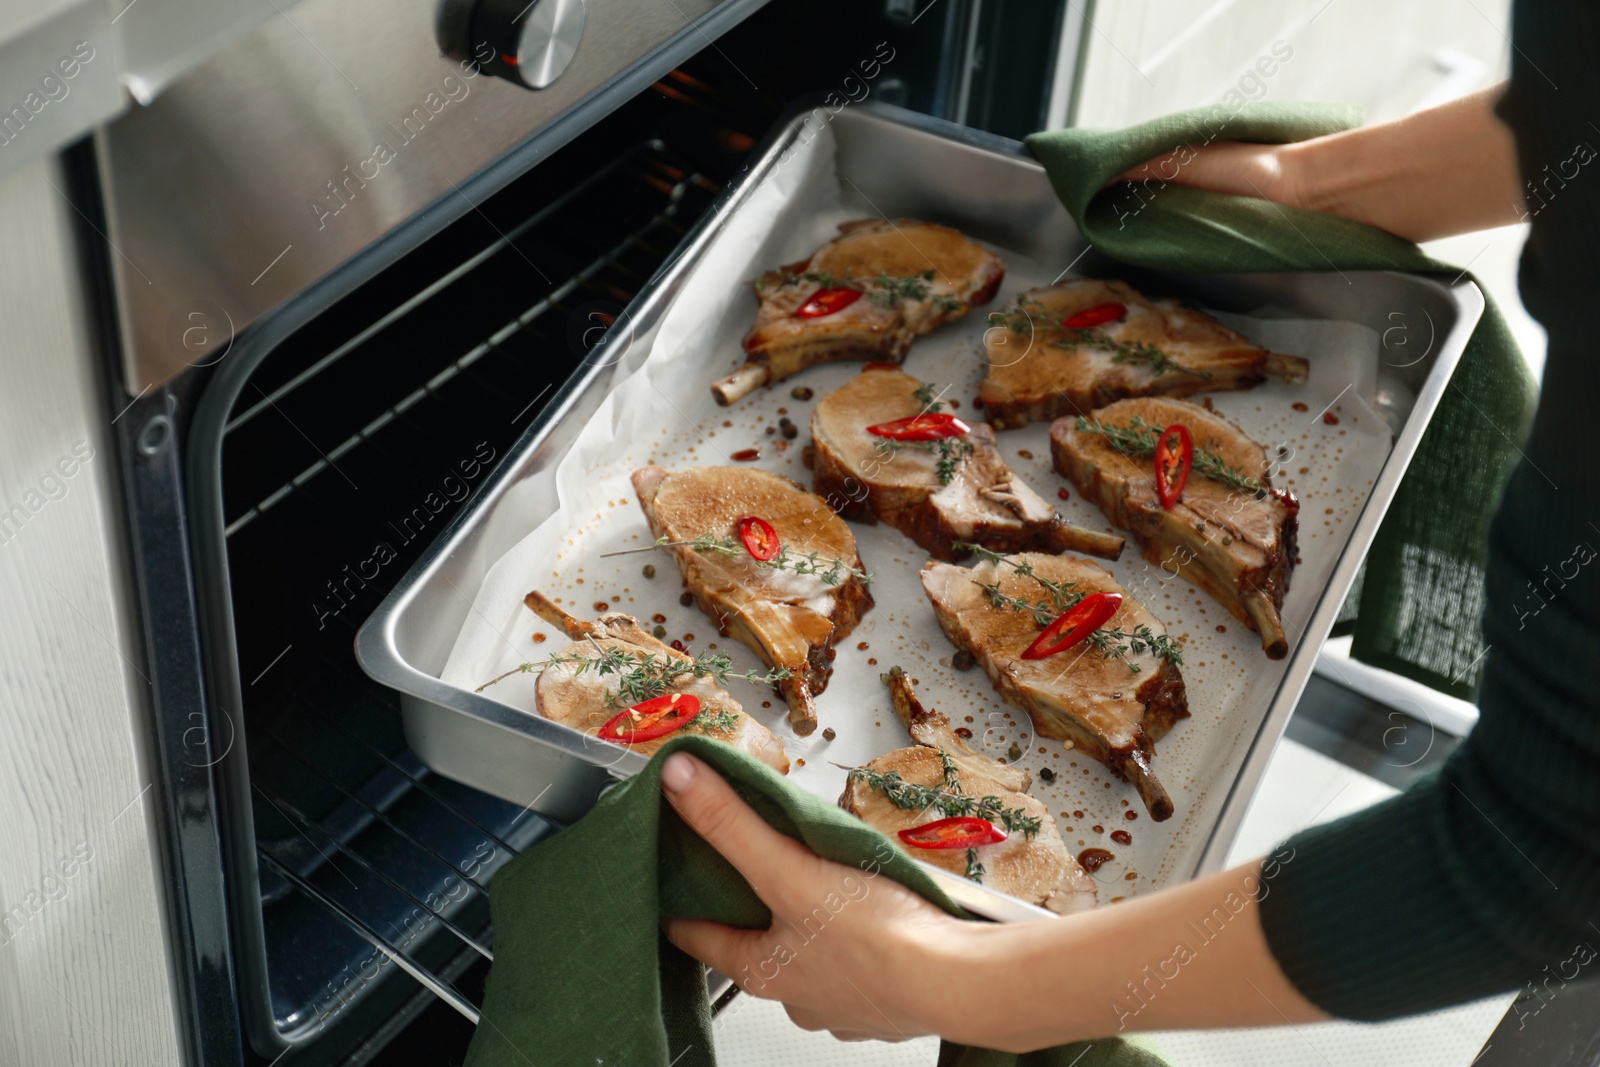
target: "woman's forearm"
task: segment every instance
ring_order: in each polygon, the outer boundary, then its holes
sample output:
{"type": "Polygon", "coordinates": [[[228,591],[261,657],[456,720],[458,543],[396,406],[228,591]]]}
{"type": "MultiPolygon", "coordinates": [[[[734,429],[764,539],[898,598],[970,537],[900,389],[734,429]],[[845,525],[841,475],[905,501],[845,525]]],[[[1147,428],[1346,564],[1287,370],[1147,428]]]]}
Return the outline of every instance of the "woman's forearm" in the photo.
{"type": "Polygon", "coordinates": [[[1255,197],[1343,216],[1418,242],[1523,221],[1526,213],[1513,137],[1493,111],[1502,87],[1494,87],[1400,119],[1291,144],[1216,142],[1197,149],[1185,147],[1130,169],[1121,180],[1172,182],[1241,196],[1255,197]]]}
{"type": "Polygon", "coordinates": [[[659,782],[678,814],[733,865],[772,912],[769,929],[739,929],[700,919],[668,919],[664,929],[675,945],[737,981],[747,993],[783,1001],[796,1024],[850,1038],[899,1039],[933,1033],[964,1044],[1020,1052],[1130,1031],[1206,1026],[1234,1027],[1315,1021],[1326,1017],[1291,986],[1267,947],[1256,904],[1294,854],[1288,847],[1263,861],[1079,915],[1009,926],[955,919],[881,873],[898,851],[886,840],[884,858],[851,866],[828,862],[764,822],[719,775],[682,751],[664,761],[659,782]]]}
{"type": "Polygon", "coordinates": [[[1497,86],[1397,120],[1335,134],[1280,148],[1283,164],[1292,173],[1304,207],[1352,218],[1418,242],[1522,221],[1525,209],[1513,137],[1492,109],[1504,87],[1497,86]]]}
{"type": "MultiPolygon", "coordinates": [[[[1328,1018],[1289,983],[1268,949],[1257,914],[1257,892],[1270,893],[1275,870],[1293,858],[1291,851],[1145,897],[1057,921],[978,929],[950,944],[941,972],[965,976],[955,987],[968,1004],[961,1028],[932,1027],[957,1040],[1017,1052],[1125,1032],[1206,1027],[1240,1027],[1321,1021],[1328,1018]]],[[[956,1006],[942,1003],[933,1010],[952,1013],[956,1006]]]]}

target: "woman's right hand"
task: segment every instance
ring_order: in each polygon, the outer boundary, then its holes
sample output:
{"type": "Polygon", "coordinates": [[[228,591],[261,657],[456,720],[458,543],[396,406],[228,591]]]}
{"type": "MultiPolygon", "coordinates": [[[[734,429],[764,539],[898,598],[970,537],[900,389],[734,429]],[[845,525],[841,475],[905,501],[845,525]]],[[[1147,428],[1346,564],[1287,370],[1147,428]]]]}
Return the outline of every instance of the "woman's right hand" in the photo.
{"type": "Polygon", "coordinates": [[[970,991],[985,938],[997,929],[991,924],[957,920],[879,872],[892,850],[855,868],[828,861],[769,826],[712,768],[685,753],[673,753],[663,764],[660,779],[664,794],[685,822],[730,862],[773,913],[767,930],[739,929],[703,919],[667,919],[665,933],[676,946],[734,980],[747,994],[783,1001],[792,1021],[808,1030],[826,1029],[843,1040],[898,1040],[933,1033],[981,1043],[990,1035],[959,1010],[974,996],[970,991]]]}

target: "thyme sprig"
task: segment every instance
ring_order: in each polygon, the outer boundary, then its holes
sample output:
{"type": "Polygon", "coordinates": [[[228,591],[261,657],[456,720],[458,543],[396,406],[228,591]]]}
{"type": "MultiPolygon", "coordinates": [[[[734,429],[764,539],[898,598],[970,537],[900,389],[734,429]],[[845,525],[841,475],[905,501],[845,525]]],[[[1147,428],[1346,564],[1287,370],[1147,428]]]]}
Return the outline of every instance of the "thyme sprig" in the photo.
{"type": "Polygon", "coordinates": [[[947,310],[953,311],[961,309],[961,301],[954,296],[942,294],[931,294],[931,285],[937,274],[931,269],[918,275],[903,277],[892,277],[883,272],[866,283],[873,287],[872,298],[883,306],[891,307],[900,300],[922,301],[929,300],[947,310]]]}
{"type": "MultiPolygon", "coordinates": [[[[979,584],[995,607],[1031,615],[1036,625],[1043,629],[1087,596],[1071,581],[1053,581],[1036,573],[1030,562],[964,542],[955,542],[955,548],[972,552],[989,563],[1008,565],[1017,573],[1031,578],[1049,594],[1049,599],[1031,601],[1003,593],[999,581],[979,584]]],[[[1153,654],[1179,667],[1183,663],[1182,648],[1166,634],[1157,635],[1147,624],[1139,624],[1130,634],[1118,628],[1101,628],[1092,633],[1089,639],[1106,659],[1122,660],[1132,673],[1142,673],[1141,665],[1127,661],[1129,655],[1153,654]]]]}
{"type": "Polygon", "coordinates": [[[936,443],[939,459],[936,465],[936,475],[941,485],[948,485],[953,479],[962,462],[973,453],[973,445],[961,437],[940,439],[936,443]]]}
{"type": "Polygon", "coordinates": [[[733,538],[704,534],[690,540],[673,542],[665,537],[657,540],[656,547],[687,546],[698,552],[750,558],[757,566],[777,570],[789,570],[800,575],[815,575],[827,586],[837,585],[843,576],[848,574],[867,585],[874,581],[870,573],[852,566],[837,558],[824,558],[815,550],[805,553],[791,552],[787,545],[781,547],[777,556],[770,560],[756,560],[733,538]]]}
{"type": "Polygon", "coordinates": [[[848,777],[851,782],[860,782],[881,793],[899,809],[911,811],[924,811],[934,807],[945,817],[974,816],[1002,824],[1009,833],[1020,833],[1030,839],[1041,830],[1042,821],[1020,809],[1006,806],[1000,798],[993,796],[975,797],[953,789],[922,785],[905,781],[898,771],[880,772],[869,767],[859,767],[849,770],[848,777]]]}
{"type": "MultiPolygon", "coordinates": [[[[738,679],[760,684],[772,685],[789,677],[791,672],[781,667],[761,673],[754,671],[734,672],[731,658],[720,652],[705,651],[690,659],[654,652],[638,653],[616,645],[604,646],[590,639],[596,653],[559,653],[540,661],[523,663],[476,688],[476,693],[516,674],[538,674],[552,667],[571,666],[576,677],[588,672],[601,676],[616,676],[616,692],[607,695],[607,708],[627,708],[670,692],[682,678],[710,678],[719,686],[725,686],[729,679],[738,679]]],[[[719,716],[726,712],[710,719],[714,726],[722,722],[719,716]]],[[[706,716],[703,711],[696,721],[706,716]]]]}
{"type": "Polygon", "coordinates": [[[966,876],[973,881],[981,884],[986,871],[984,865],[979,861],[977,848],[966,849],[966,876]]]}
{"type": "MultiPolygon", "coordinates": [[[[1118,451],[1133,457],[1149,457],[1155,454],[1158,442],[1166,428],[1151,425],[1135,414],[1127,427],[1104,424],[1080,415],[1076,422],[1076,431],[1101,435],[1118,451]]],[[[1235,489],[1261,496],[1267,491],[1263,483],[1229,464],[1215,451],[1197,446],[1194,450],[1192,466],[1193,471],[1235,489]]]]}
{"type": "MultiPolygon", "coordinates": [[[[1129,653],[1137,655],[1149,653],[1164,659],[1176,666],[1183,666],[1182,648],[1166,634],[1156,635],[1148,625],[1141,624],[1130,634],[1119,629],[1100,629],[1090,634],[1090,639],[1102,653],[1103,658],[1125,660],[1129,653]]],[[[1126,663],[1133,673],[1141,673],[1140,664],[1126,663]]]]}
{"type": "Polygon", "coordinates": [[[974,447],[962,437],[951,437],[934,441],[916,442],[898,441],[887,438],[879,438],[874,446],[879,455],[891,457],[906,449],[929,453],[938,457],[935,469],[936,476],[941,485],[948,485],[953,479],[963,461],[973,453],[974,447]]]}
{"type": "Polygon", "coordinates": [[[998,581],[991,583],[978,583],[985,591],[994,606],[1033,615],[1035,623],[1043,628],[1076,605],[1086,594],[1077,590],[1076,583],[1069,581],[1055,581],[1037,574],[1029,561],[993,551],[980,545],[957,541],[953,544],[957,551],[967,551],[990,563],[1009,566],[1017,573],[1031,578],[1049,594],[1049,600],[1030,601],[1008,595],[1002,592],[998,581]]]}
{"type": "MultiPolygon", "coordinates": [[[[963,435],[931,441],[916,442],[900,441],[889,438],[877,438],[874,447],[881,456],[890,457],[907,448],[932,454],[938,456],[935,468],[936,477],[941,485],[950,484],[961,465],[974,451],[974,447],[963,435]]],[[[947,406],[937,398],[933,383],[923,383],[913,392],[916,399],[924,405],[923,413],[938,413],[947,406]]]]}
{"type": "Polygon", "coordinates": [[[1148,364],[1155,375],[1172,372],[1185,373],[1208,381],[1213,376],[1208,372],[1190,368],[1178,362],[1158,347],[1147,342],[1117,339],[1098,327],[1076,328],[1066,326],[1064,320],[1038,301],[1024,296],[1018,298],[1017,303],[1001,311],[991,313],[990,320],[993,325],[1003,325],[1017,334],[1032,336],[1037,323],[1041,322],[1058,330],[1060,334],[1048,343],[1060,348],[1093,347],[1112,351],[1113,362],[1136,362],[1148,364]]]}
{"type": "Polygon", "coordinates": [[[938,395],[935,391],[933,382],[923,382],[914,392],[915,398],[924,405],[924,412],[940,412],[946,407],[945,403],[938,399],[938,395]]]}
{"type": "Polygon", "coordinates": [[[689,725],[697,727],[704,732],[730,733],[738,726],[738,713],[726,708],[722,708],[714,712],[708,709],[701,711],[689,725]]]}
{"type": "MultiPolygon", "coordinates": [[[[781,272],[775,286],[781,288],[808,282],[816,284],[820,289],[852,288],[861,291],[880,306],[891,308],[901,300],[920,301],[929,300],[948,311],[955,311],[961,309],[962,301],[953,295],[933,294],[930,286],[937,274],[931,269],[916,275],[892,276],[883,271],[871,278],[858,278],[849,272],[839,276],[825,271],[781,272]]],[[[757,279],[756,284],[758,291],[765,291],[769,283],[770,274],[757,279]]]]}
{"type": "Polygon", "coordinates": [[[1041,600],[1032,602],[1009,596],[1001,591],[998,581],[993,583],[978,583],[988,596],[993,606],[1023,613],[1032,613],[1035,622],[1041,629],[1047,626],[1062,613],[1051,605],[1041,600]]]}
{"type": "MultiPolygon", "coordinates": [[[[960,784],[959,775],[959,768],[952,757],[944,749],[935,749],[941,763],[942,777],[948,788],[955,792],[960,793],[964,792],[960,784]]],[[[899,667],[891,668],[891,677],[895,672],[903,673],[899,667]]]]}

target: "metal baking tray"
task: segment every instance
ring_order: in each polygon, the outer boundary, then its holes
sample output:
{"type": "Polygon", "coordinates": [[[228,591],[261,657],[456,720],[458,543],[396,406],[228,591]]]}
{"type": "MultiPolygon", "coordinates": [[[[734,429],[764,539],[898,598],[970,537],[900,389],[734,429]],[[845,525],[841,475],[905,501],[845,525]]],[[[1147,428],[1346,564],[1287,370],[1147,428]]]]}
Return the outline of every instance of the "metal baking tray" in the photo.
{"type": "MultiPolygon", "coordinates": [[[[531,529],[558,510],[554,471],[613,387],[647,360],[661,320],[751,195],[817,136],[833,137],[838,179],[885,217],[910,216],[953,225],[978,238],[1046,263],[1074,264],[1078,273],[1122,277],[1141,289],[1183,296],[1227,312],[1273,306],[1302,318],[1342,320],[1366,325],[1382,337],[1372,404],[1394,433],[1393,444],[1299,639],[1294,643],[1266,713],[1240,741],[1246,752],[1199,850],[1178,879],[1219,869],[1381,520],[1485,305],[1471,281],[1386,272],[1185,275],[1137,270],[1107,259],[1088,246],[1054,195],[1042,169],[1021,144],[884,105],[866,102],[838,111],[802,104],[769,134],[740,178],[728,188],[518,443],[494,476],[366,621],[356,638],[356,657],[371,677],[399,691],[406,734],[413,751],[432,769],[565,822],[581,816],[609,783],[642,769],[645,758],[439,678],[487,570],[531,529]]],[[[1052,913],[930,866],[952,898],[975,913],[1004,922],[1049,917],[1052,913]]],[[[706,386],[717,376],[708,356],[706,386]]]]}

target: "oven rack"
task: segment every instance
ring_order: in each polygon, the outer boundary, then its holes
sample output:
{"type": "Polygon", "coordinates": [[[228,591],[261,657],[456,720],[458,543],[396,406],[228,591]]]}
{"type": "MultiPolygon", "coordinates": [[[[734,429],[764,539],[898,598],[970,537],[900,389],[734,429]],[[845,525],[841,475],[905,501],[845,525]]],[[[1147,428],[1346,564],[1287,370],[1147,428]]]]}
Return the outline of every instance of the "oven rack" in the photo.
{"type": "MultiPolygon", "coordinates": [[[[538,321],[550,312],[570,316],[575,308],[570,302],[578,294],[615,301],[619,295],[628,296],[647,280],[622,261],[630,251],[639,251],[661,261],[687,230],[675,221],[689,192],[694,189],[709,198],[720,192],[720,187],[699,173],[684,174],[661,157],[666,145],[655,139],[614,160],[598,178],[626,169],[644,167],[654,181],[668,182],[665,205],[639,231],[631,232],[484,339],[285,482],[225,527],[228,538],[423,401],[439,398],[441,388],[492,354],[516,361],[518,344],[539,344],[551,339],[540,331],[538,321]]],[[[509,249],[516,250],[515,240],[568,203],[566,198],[541,211],[424,290],[400,304],[362,332],[251,405],[227,423],[226,432],[231,433],[301,387],[312,384],[321,373],[459,279],[509,249]]],[[[596,342],[616,316],[596,310],[593,330],[596,342]]],[[[550,393],[550,382],[522,408],[517,421],[550,393]]]]}
{"type": "MultiPolygon", "coordinates": [[[[492,963],[492,951],[485,943],[488,927],[475,934],[463,929],[450,915],[465,910],[460,907],[438,907],[369,859],[339,835],[299,811],[293,802],[255,781],[251,789],[287,820],[331,869],[335,864],[329,852],[349,860],[412,907],[411,916],[424,915],[421,929],[408,929],[408,942],[426,938],[435,924],[451,933],[467,950],[492,963]]],[[[473,1023],[478,1021],[478,1008],[445,978],[430,971],[338,897],[337,893],[320,887],[293,857],[279,858],[272,849],[258,843],[257,853],[272,873],[340,919],[376,950],[473,1023]]],[[[512,819],[511,832],[495,832],[428,783],[429,773],[407,752],[399,760],[384,754],[364,738],[316,708],[311,713],[355,745],[377,757],[385,767],[458,820],[464,830],[489,841],[511,859],[523,850],[505,839],[515,836],[521,846],[530,835],[514,829],[522,814],[512,819]]],[[[446,880],[457,879],[465,890],[461,904],[472,894],[487,900],[487,878],[469,873],[395,823],[386,812],[335,781],[313,760],[276,733],[268,735],[275,744],[335,787],[365,820],[391,829],[444,872],[446,880]]],[[[531,828],[544,822],[534,815],[531,828]]]]}
{"type": "Polygon", "coordinates": [[[284,722],[253,733],[256,770],[250,785],[255,808],[264,913],[295,933],[292,940],[268,938],[271,984],[287,1004],[278,1021],[286,1038],[313,1037],[335,1022],[391,963],[474,1022],[476,1005],[440,974],[464,954],[473,960],[492,961],[487,889],[495,871],[558,827],[542,817],[430,773],[407,748],[373,744],[374,729],[365,721],[355,730],[340,719],[351,715],[351,695],[331,679],[340,665],[328,660],[308,680],[323,693],[326,707],[308,695],[284,722]],[[328,793],[337,803],[314,816],[304,809],[328,793]],[[288,950],[306,942],[322,947],[307,960],[288,950]],[[376,773],[351,775],[350,766],[377,767],[376,773]]]}

